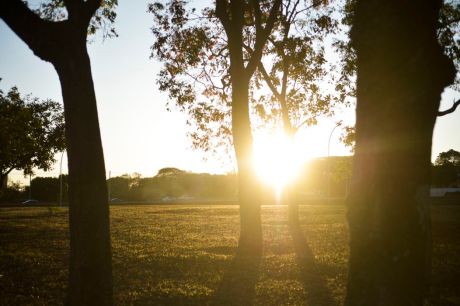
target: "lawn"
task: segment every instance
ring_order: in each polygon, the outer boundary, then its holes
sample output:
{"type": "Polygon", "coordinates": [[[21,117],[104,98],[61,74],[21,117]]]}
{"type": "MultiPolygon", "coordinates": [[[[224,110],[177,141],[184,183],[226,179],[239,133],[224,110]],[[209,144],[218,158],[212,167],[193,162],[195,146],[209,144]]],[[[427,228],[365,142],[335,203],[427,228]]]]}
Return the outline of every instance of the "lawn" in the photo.
{"type": "MultiPolygon", "coordinates": [[[[116,305],[339,305],[343,303],[346,287],[348,248],[348,236],[344,205],[317,205],[301,206],[301,231],[291,233],[286,222],[286,208],[281,206],[264,206],[262,212],[264,236],[264,252],[261,258],[242,259],[235,257],[238,237],[239,219],[237,206],[169,205],[111,206],[111,222],[113,253],[114,292],[116,305]]],[[[49,305],[62,304],[67,284],[68,238],[67,209],[27,208],[0,208],[0,305],[49,305]]],[[[460,305],[460,206],[438,206],[433,208],[433,235],[434,245],[433,286],[431,294],[431,305],[460,305]]]]}

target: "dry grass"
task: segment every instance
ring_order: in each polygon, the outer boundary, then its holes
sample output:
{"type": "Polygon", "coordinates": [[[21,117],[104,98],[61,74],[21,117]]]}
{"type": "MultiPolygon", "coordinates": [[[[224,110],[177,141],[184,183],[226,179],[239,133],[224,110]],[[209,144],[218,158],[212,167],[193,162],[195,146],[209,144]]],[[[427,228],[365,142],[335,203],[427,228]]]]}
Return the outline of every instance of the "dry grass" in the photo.
{"type": "MultiPolygon", "coordinates": [[[[238,206],[226,206],[172,205],[168,206],[133,206],[111,207],[111,214],[115,300],[117,305],[302,305],[341,305],[344,299],[347,268],[348,238],[344,207],[339,205],[325,206],[301,206],[301,231],[290,232],[286,219],[286,207],[269,206],[263,207],[264,251],[262,258],[243,259],[235,257],[239,225],[238,206]]],[[[49,210],[45,208],[0,208],[0,305],[47,305],[62,304],[65,295],[67,274],[68,242],[67,209],[49,210]]],[[[434,226],[434,269],[433,305],[448,305],[455,302],[456,292],[460,292],[460,246],[460,207],[438,207],[433,210],[434,226]]]]}

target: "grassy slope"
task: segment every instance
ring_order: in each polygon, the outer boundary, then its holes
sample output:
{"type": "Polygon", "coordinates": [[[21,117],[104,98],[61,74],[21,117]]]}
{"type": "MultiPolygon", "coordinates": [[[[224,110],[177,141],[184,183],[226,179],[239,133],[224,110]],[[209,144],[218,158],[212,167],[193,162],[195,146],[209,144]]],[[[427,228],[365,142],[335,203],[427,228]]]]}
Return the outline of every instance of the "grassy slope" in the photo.
{"type": "MultiPolygon", "coordinates": [[[[253,303],[257,305],[338,305],[342,303],[345,291],[348,249],[348,237],[344,206],[305,206],[301,208],[302,232],[290,233],[286,223],[285,207],[269,206],[263,208],[264,241],[265,245],[263,257],[244,260],[235,257],[238,234],[238,208],[234,206],[201,206],[181,205],[177,206],[120,206],[111,208],[115,300],[117,305],[206,305],[245,305],[253,303]]],[[[66,209],[26,208],[0,208],[0,305],[24,305],[28,304],[45,305],[62,304],[65,294],[68,253],[67,213],[66,209]]],[[[446,297],[453,303],[460,290],[460,207],[438,207],[433,209],[434,245],[434,272],[433,305],[449,305],[446,297]]]]}

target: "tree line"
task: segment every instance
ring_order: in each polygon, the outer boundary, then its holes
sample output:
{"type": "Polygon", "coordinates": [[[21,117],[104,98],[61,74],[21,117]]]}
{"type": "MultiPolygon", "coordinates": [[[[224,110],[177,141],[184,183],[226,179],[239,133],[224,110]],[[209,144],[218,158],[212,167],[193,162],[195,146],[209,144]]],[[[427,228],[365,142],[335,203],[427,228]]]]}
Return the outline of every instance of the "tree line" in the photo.
{"type": "MultiPolygon", "coordinates": [[[[109,189],[109,201],[116,202],[128,202],[171,201],[192,200],[198,202],[204,200],[220,200],[235,201],[238,195],[236,174],[214,174],[189,172],[173,167],[161,168],[154,177],[142,177],[139,173],[125,174],[107,179],[107,185],[109,189]]],[[[350,187],[352,170],[352,155],[326,158],[316,158],[304,163],[295,181],[291,183],[294,187],[291,196],[298,203],[310,199],[333,197],[345,197],[348,193],[350,187]]],[[[31,192],[28,185],[24,187],[17,183],[12,183],[8,188],[4,188],[0,194],[0,202],[10,203],[24,201],[31,195],[32,199],[48,203],[58,203],[61,196],[61,177],[62,179],[62,199],[64,203],[68,203],[68,174],[60,177],[34,177],[31,181],[31,192]]],[[[441,152],[432,166],[432,187],[457,187],[460,179],[460,152],[452,150],[441,152]]],[[[263,204],[278,203],[272,186],[266,183],[261,182],[261,196],[263,204]]]]}

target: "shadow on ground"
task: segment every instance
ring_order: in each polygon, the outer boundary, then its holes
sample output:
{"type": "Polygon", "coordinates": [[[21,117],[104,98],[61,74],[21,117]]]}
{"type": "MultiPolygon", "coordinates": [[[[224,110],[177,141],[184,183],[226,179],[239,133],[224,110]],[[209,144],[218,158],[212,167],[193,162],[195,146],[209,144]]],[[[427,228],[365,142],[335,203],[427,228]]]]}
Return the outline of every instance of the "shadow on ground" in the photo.
{"type": "Polygon", "coordinates": [[[222,305],[252,305],[254,300],[256,284],[259,276],[259,272],[262,254],[261,253],[249,254],[240,248],[239,247],[233,260],[224,274],[222,281],[216,290],[213,298],[210,304],[215,306],[222,305]]]}
{"type": "Polygon", "coordinates": [[[338,305],[328,287],[324,278],[324,274],[317,263],[316,263],[314,255],[299,225],[291,225],[289,228],[293,241],[296,257],[296,261],[299,267],[301,280],[304,287],[306,298],[305,304],[307,305],[322,306],[320,305],[329,306],[333,306],[338,305]]]}

